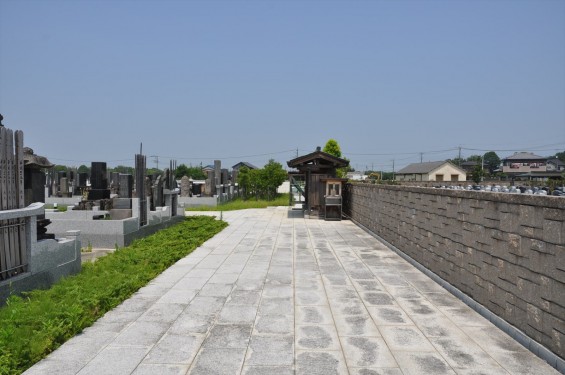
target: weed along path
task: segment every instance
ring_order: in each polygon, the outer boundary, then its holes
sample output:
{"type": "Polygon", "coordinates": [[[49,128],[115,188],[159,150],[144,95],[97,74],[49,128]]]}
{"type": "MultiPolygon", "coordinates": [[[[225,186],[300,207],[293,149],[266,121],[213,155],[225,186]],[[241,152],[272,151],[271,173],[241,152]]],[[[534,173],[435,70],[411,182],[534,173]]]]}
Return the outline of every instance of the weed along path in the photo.
{"type": "Polygon", "coordinates": [[[553,374],[557,372],[495,327],[382,244],[349,221],[333,222],[306,220],[284,207],[223,212],[223,218],[229,226],[158,276],[124,302],[27,371],[26,375],[63,374],[323,374],[553,374]]]}

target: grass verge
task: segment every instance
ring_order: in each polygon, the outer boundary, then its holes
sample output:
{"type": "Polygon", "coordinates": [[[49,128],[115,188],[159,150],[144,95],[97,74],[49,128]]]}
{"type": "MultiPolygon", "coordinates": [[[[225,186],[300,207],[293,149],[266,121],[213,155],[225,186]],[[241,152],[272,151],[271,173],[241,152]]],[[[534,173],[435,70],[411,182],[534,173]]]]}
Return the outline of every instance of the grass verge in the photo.
{"type": "Polygon", "coordinates": [[[63,343],[94,323],[97,319],[129,297],[136,291],[177,261],[191,252],[204,242],[226,227],[227,223],[205,216],[187,218],[183,222],[136,241],[131,245],[99,259],[94,263],[86,263],[79,274],[63,279],[47,290],[38,290],[26,293],[24,297],[10,296],[6,305],[0,308],[0,375],[19,374],[43,358],[63,343]]]}
{"type": "Polygon", "coordinates": [[[264,208],[274,206],[289,206],[289,194],[282,194],[275,199],[271,201],[263,200],[257,200],[253,199],[245,200],[238,198],[223,204],[221,204],[215,207],[196,207],[186,208],[186,211],[229,211],[245,209],[256,208],[264,208]]]}

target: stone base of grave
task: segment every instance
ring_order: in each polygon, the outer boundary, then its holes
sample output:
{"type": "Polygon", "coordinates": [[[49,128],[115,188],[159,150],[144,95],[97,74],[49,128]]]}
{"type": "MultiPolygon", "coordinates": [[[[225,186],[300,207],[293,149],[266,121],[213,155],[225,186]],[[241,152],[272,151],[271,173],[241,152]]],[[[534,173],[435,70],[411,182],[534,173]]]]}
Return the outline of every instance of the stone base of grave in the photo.
{"type": "Polygon", "coordinates": [[[88,193],[88,200],[93,200],[110,199],[110,190],[108,189],[90,189],[88,193]]]}

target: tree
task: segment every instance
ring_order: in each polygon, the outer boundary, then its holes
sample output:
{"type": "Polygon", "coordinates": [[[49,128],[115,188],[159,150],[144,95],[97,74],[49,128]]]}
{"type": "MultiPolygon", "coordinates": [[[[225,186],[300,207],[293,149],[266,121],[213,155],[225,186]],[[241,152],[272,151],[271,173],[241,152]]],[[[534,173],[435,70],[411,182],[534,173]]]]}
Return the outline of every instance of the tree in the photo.
{"type": "Polygon", "coordinates": [[[85,165],[81,165],[80,167],[79,165],[77,172],[80,173],[90,173],[90,168],[85,165]]]}
{"type": "Polygon", "coordinates": [[[455,165],[460,166],[461,166],[462,163],[466,161],[464,158],[456,157],[452,159],[448,159],[448,161],[455,165]]]}
{"type": "Polygon", "coordinates": [[[274,159],[270,159],[268,163],[264,167],[262,170],[262,178],[264,186],[267,201],[275,198],[277,194],[277,189],[287,178],[287,172],[285,171],[280,163],[274,161],[274,159]]]}
{"type": "Polygon", "coordinates": [[[53,169],[56,173],[59,172],[68,172],[66,171],[70,168],[69,167],[62,165],[55,165],[53,168],[53,169]]]}
{"type": "Polygon", "coordinates": [[[494,174],[495,170],[499,168],[501,161],[501,160],[498,156],[494,151],[491,151],[484,154],[484,165],[489,171],[490,175],[494,174]]]}
{"type": "Polygon", "coordinates": [[[207,177],[205,173],[203,172],[201,167],[192,167],[192,166],[188,168],[188,176],[193,178],[195,180],[205,180],[207,177]]]}
{"type": "Polygon", "coordinates": [[[114,168],[109,169],[110,172],[115,172],[123,174],[134,174],[135,169],[132,167],[120,165],[119,165],[114,168]]]}
{"type": "Polygon", "coordinates": [[[482,156],[480,155],[472,155],[468,157],[466,161],[473,161],[481,163],[482,159],[482,156]]]}
{"type": "Polygon", "coordinates": [[[339,145],[337,141],[333,139],[329,139],[323,149],[323,152],[325,152],[334,156],[341,158],[342,156],[341,150],[339,145]]]}
{"type": "Polygon", "coordinates": [[[247,199],[253,196],[258,200],[259,199],[273,200],[277,195],[277,189],[287,178],[287,173],[283,168],[281,164],[272,159],[261,169],[255,169],[251,170],[245,166],[239,169],[237,181],[242,191],[243,199],[247,199]]]}
{"type": "Polygon", "coordinates": [[[560,161],[565,162],[565,151],[561,152],[559,152],[555,154],[555,157],[560,160],[560,161]]]}
{"type": "Polygon", "coordinates": [[[262,181],[261,169],[251,169],[253,170],[249,170],[249,194],[255,196],[255,199],[258,200],[261,194],[263,184],[262,181]]]}
{"type": "Polygon", "coordinates": [[[155,168],[151,168],[147,169],[147,176],[156,175],[160,175],[164,172],[162,170],[155,168]]]}
{"type": "Polygon", "coordinates": [[[476,165],[473,170],[472,173],[472,180],[477,184],[479,184],[481,181],[484,174],[484,172],[480,165],[476,165]]]}
{"type": "Polygon", "coordinates": [[[249,193],[250,183],[250,170],[248,167],[244,166],[239,169],[237,177],[237,182],[242,192],[243,198],[245,201],[247,198],[249,193]]]}
{"type": "MultiPolygon", "coordinates": [[[[335,139],[329,139],[323,149],[323,152],[325,152],[336,157],[349,161],[350,160],[344,157],[343,158],[340,147],[338,143],[335,139]]],[[[336,176],[340,178],[344,178],[348,173],[355,170],[350,166],[346,167],[336,169],[336,176]]]]}
{"type": "Polygon", "coordinates": [[[195,180],[205,180],[206,176],[202,170],[201,167],[193,167],[191,166],[189,167],[184,164],[181,164],[176,168],[175,173],[175,178],[180,179],[185,175],[195,180]]]}
{"type": "Polygon", "coordinates": [[[180,179],[185,176],[189,176],[188,168],[185,164],[182,164],[178,165],[175,171],[175,177],[176,179],[180,179]]]}

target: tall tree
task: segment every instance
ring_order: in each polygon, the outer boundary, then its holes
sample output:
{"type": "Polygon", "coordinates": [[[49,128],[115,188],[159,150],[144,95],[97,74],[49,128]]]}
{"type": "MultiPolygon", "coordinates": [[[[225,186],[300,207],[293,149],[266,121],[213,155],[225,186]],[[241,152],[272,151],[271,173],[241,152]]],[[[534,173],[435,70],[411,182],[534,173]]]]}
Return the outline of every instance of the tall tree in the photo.
{"type": "Polygon", "coordinates": [[[488,170],[490,175],[494,174],[495,170],[499,168],[501,163],[501,159],[498,156],[495,151],[491,151],[484,154],[484,165],[488,170]]]}
{"type": "Polygon", "coordinates": [[[340,147],[338,143],[335,139],[329,139],[323,149],[323,152],[325,152],[334,156],[342,158],[342,155],[340,147]]]}
{"type": "Polygon", "coordinates": [[[464,158],[456,157],[455,158],[449,159],[447,160],[450,162],[455,165],[460,166],[461,166],[462,163],[466,161],[464,158]]]}
{"type": "Polygon", "coordinates": [[[243,198],[245,201],[250,193],[249,188],[250,190],[250,170],[248,167],[244,166],[239,169],[237,177],[237,182],[242,192],[243,198]]]}
{"type": "Polygon", "coordinates": [[[561,152],[559,152],[555,154],[555,157],[559,159],[560,161],[565,162],[565,151],[561,152]]]}
{"type": "Polygon", "coordinates": [[[480,163],[482,159],[482,156],[480,155],[473,155],[469,156],[466,160],[467,161],[473,161],[478,162],[480,163]]]}
{"type": "Polygon", "coordinates": [[[90,168],[85,165],[81,165],[80,167],[79,165],[77,172],[80,173],[90,173],[90,168]]]}
{"type": "MultiPolygon", "coordinates": [[[[323,151],[334,156],[344,159],[348,161],[350,160],[342,156],[341,148],[338,143],[335,139],[329,139],[323,149],[323,151]]],[[[342,168],[337,168],[336,173],[337,177],[343,178],[347,176],[347,172],[354,171],[354,169],[350,166],[342,168]]]]}
{"type": "Polygon", "coordinates": [[[120,165],[117,166],[109,169],[109,171],[124,174],[134,174],[134,168],[132,167],[120,165]]]}
{"type": "Polygon", "coordinates": [[[267,200],[271,200],[275,198],[277,194],[277,189],[287,178],[287,172],[283,168],[281,164],[272,159],[267,163],[262,170],[265,192],[267,200]]]}

